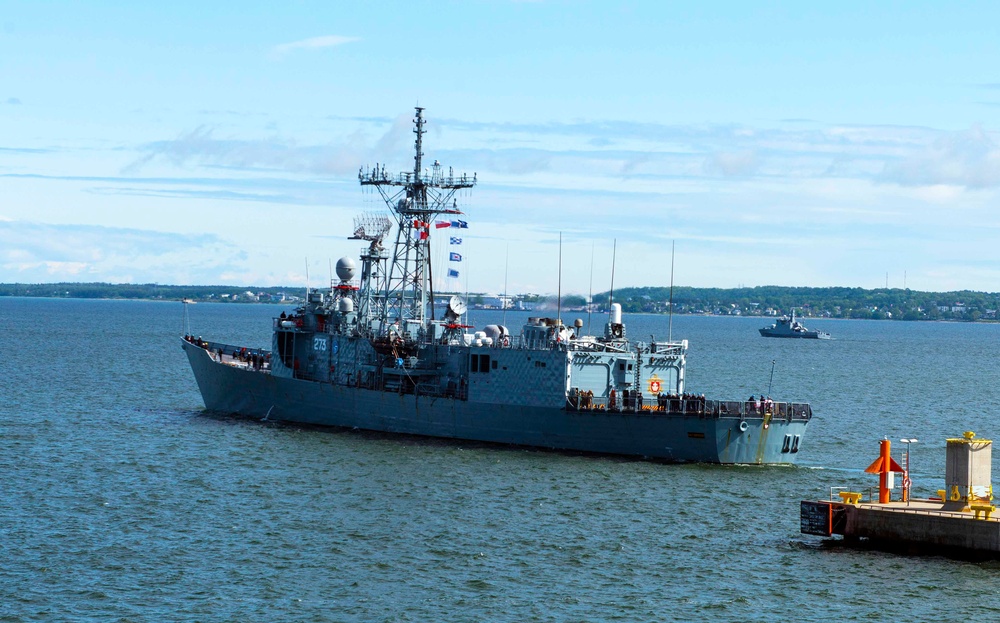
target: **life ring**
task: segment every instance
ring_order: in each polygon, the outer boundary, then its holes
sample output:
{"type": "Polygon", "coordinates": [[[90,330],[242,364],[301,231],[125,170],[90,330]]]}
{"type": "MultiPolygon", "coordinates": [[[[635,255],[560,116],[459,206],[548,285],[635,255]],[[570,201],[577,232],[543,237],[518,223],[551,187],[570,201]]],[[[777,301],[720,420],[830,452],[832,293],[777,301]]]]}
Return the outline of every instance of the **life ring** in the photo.
{"type": "Polygon", "coordinates": [[[739,428],[740,432],[746,432],[748,429],[748,425],[747,421],[744,420],[739,422],[739,428]]]}
{"type": "Polygon", "coordinates": [[[649,384],[649,391],[654,394],[659,394],[661,387],[660,381],[656,380],[651,380],[649,384]]]}
{"type": "Polygon", "coordinates": [[[503,336],[500,341],[501,346],[504,347],[509,347],[510,343],[510,339],[509,336],[503,336]]]}

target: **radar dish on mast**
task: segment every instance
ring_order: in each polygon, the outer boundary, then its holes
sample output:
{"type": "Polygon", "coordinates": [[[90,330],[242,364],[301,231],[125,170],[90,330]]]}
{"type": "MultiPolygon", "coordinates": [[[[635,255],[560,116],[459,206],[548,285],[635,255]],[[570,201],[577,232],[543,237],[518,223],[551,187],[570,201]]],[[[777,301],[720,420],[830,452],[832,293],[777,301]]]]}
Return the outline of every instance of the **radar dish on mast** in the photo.
{"type": "Polygon", "coordinates": [[[464,314],[467,310],[467,304],[459,295],[452,295],[448,302],[448,313],[456,319],[464,314]]]}
{"type": "Polygon", "coordinates": [[[367,213],[354,217],[355,229],[351,239],[358,239],[372,241],[381,241],[387,234],[392,226],[392,221],[388,215],[375,213],[367,213]]]}

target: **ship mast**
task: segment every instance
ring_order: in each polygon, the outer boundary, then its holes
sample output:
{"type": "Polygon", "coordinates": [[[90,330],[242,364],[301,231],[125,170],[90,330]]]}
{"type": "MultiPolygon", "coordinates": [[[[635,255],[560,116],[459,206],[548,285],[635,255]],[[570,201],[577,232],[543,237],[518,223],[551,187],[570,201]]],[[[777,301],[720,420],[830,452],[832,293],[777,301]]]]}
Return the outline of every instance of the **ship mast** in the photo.
{"type": "Polygon", "coordinates": [[[370,243],[368,248],[362,250],[360,256],[362,261],[361,284],[358,303],[358,316],[361,322],[360,331],[369,338],[373,333],[372,319],[376,317],[381,317],[377,311],[385,309],[382,298],[386,276],[386,262],[388,254],[382,243],[392,226],[390,218],[382,214],[368,213],[355,218],[355,230],[350,239],[364,240],[370,243]]]}
{"type": "Polygon", "coordinates": [[[414,120],[415,150],[413,171],[400,173],[394,176],[386,173],[385,166],[359,171],[359,181],[362,186],[374,186],[383,198],[397,224],[395,244],[380,296],[372,299],[373,304],[370,312],[374,318],[376,336],[386,336],[390,326],[397,322],[402,332],[415,321],[422,326],[433,316],[433,292],[430,257],[430,232],[436,218],[444,214],[453,215],[462,214],[453,195],[459,190],[473,187],[477,176],[455,175],[449,170],[448,175],[443,174],[439,163],[435,161],[430,174],[422,168],[422,135],[426,133],[422,107],[417,107],[414,120]]]}

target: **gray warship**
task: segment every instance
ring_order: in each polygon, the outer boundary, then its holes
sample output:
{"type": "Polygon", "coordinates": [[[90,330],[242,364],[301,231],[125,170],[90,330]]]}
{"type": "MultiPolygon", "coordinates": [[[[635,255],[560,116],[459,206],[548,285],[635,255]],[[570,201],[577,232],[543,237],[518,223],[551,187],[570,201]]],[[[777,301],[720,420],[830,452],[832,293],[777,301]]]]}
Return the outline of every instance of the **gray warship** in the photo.
{"type": "Polygon", "coordinates": [[[418,107],[414,118],[415,152],[413,169],[393,176],[378,166],[359,170],[359,184],[377,189],[389,212],[357,217],[352,238],[365,241],[359,265],[349,258],[339,260],[329,289],[308,291],[305,302],[289,316],[274,317],[270,351],[185,336],[182,343],[207,410],[269,420],[571,451],[634,456],[663,461],[735,464],[792,464],[796,460],[812,411],[808,403],[709,399],[685,391],[686,341],[632,341],[627,335],[619,303],[612,303],[602,335],[583,335],[581,319],[568,326],[558,317],[533,317],[515,332],[497,323],[478,330],[462,322],[467,317],[464,300],[453,295],[436,318],[430,259],[435,219],[461,216],[455,194],[476,184],[476,177],[446,171],[436,162],[428,172],[422,165],[423,109],[418,107]]]}
{"type": "Polygon", "coordinates": [[[831,335],[823,331],[806,329],[806,327],[796,320],[794,309],[793,309],[790,317],[784,315],[769,327],[764,327],[759,329],[761,336],[768,337],[809,339],[831,339],[831,335]]]}

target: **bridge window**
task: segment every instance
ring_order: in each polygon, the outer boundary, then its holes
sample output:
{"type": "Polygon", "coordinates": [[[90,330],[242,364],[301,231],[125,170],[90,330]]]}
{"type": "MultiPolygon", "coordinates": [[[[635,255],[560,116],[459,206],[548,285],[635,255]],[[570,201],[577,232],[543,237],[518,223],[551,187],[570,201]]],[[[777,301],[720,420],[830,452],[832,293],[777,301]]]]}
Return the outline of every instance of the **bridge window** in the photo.
{"type": "MultiPolygon", "coordinates": [[[[480,372],[483,373],[488,373],[491,366],[490,356],[485,354],[480,355],[478,354],[472,354],[470,357],[470,371],[474,373],[480,372]]],[[[492,368],[496,368],[496,363],[494,360],[492,368]]]]}

